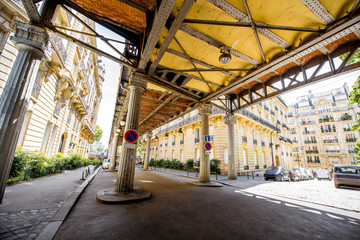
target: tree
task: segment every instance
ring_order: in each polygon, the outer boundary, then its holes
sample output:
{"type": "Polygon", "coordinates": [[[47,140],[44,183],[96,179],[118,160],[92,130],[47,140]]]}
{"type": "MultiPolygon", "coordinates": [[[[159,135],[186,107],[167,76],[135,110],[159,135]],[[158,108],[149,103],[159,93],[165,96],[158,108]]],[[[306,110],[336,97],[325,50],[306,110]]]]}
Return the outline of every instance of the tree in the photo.
{"type": "Polygon", "coordinates": [[[100,125],[96,125],[95,130],[95,134],[94,141],[100,141],[102,137],[103,133],[103,130],[98,126],[100,125]]]}

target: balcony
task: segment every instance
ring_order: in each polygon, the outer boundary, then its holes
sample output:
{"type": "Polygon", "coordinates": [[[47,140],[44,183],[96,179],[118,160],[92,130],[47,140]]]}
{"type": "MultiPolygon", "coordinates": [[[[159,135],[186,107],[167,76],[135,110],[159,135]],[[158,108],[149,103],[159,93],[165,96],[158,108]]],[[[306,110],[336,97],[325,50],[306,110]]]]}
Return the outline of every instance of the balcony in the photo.
{"type": "Polygon", "coordinates": [[[172,146],[175,146],[175,142],[172,142],[172,146]]]}
{"type": "Polygon", "coordinates": [[[243,143],[247,143],[247,137],[246,136],[242,136],[242,141],[243,143]]]}
{"type": "Polygon", "coordinates": [[[315,134],[315,133],[314,129],[313,131],[304,131],[303,134],[315,134]]]}
{"type": "Polygon", "coordinates": [[[274,111],[270,110],[271,115],[274,115],[275,117],[275,115],[274,111]]]}
{"type": "Polygon", "coordinates": [[[268,127],[275,131],[280,132],[281,132],[281,130],[272,124],[266,121],[252,113],[247,110],[243,110],[241,111],[240,112],[240,113],[247,117],[248,117],[267,127],[268,127]]]}
{"type": "Polygon", "coordinates": [[[257,145],[257,140],[255,139],[253,139],[253,144],[256,145],[257,145]]]}
{"type": "Polygon", "coordinates": [[[323,118],[319,118],[319,123],[334,122],[334,121],[333,117],[327,117],[323,118]]]}
{"type": "Polygon", "coordinates": [[[358,140],[355,138],[346,138],[346,142],[355,142],[358,140]]]}
{"type": "Polygon", "coordinates": [[[181,140],[180,143],[180,145],[184,145],[184,140],[181,140]]]}
{"type": "Polygon", "coordinates": [[[200,138],[195,138],[195,143],[199,143],[200,142],[200,138]]]}
{"type": "Polygon", "coordinates": [[[338,143],[338,139],[326,139],[328,140],[323,140],[324,143],[338,143]]]}
{"type": "Polygon", "coordinates": [[[293,141],[291,139],[287,138],[286,137],[286,141],[292,144],[293,144],[293,141]]]}
{"type": "Polygon", "coordinates": [[[344,128],[343,130],[345,131],[343,132],[354,131],[350,128],[344,128]]]}
{"type": "Polygon", "coordinates": [[[349,150],[349,152],[348,150],[349,154],[355,154],[355,151],[353,150],[349,150]]]}
{"type": "Polygon", "coordinates": [[[340,153],[340,150],[325,150],[326,153],[340,153]]]}
{"type": "Polygon", "coordinates": [[[322,134],[323,133],[327,133],[336,132],[336,129],[321,129],[322,134]]]}
{"type": "Polygon", "coordinates": [[[169,146],[168,145],[168,143],[165,143],[165,147],[169,146]]]}
{"type": "Polygon", "coordinates": [[[261,146],[264,147],[265,147],[265,142],[263,141],[261,141],[261,146]]]}
{"type": "Polygon", "coordinates": [[[305,125],[316,124],[316,122],[314,121],[303,121],[302,120],[301,125],[305,125]]]}
{"type": "Polygon", "coordinates": [[[319,154],[319,151],[317,150],[305,150],[306,154],[319,154]]]}
{"type": "Polygon", "coordinates": [[[269,112],[269,107],[265,105],[264,106],[264,110],[269,112]]]}
{"type": "Polygon", "coordinates": [[[308,141],[310,140],[305,140],[304,143],[307,144],[315,144],[318,142],[316,140],[308,141]]]}
{"type": "Polygon", "coordinates": [[[164,144],[160,144],[160,147],[164,146],[162,145],[164,144]]]}

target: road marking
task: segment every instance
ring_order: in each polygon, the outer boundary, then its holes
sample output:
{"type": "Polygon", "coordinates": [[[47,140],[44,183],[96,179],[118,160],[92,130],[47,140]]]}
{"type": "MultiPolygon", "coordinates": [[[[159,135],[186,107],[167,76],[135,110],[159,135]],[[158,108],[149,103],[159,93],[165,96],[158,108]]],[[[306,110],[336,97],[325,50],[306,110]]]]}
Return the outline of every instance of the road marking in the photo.
{"type": "Polygon", "coordinates": [[[266,201],[274,203],[281,204],[281,202],[279,201],[272,200],[266,199],[266,201]]]}
{"type": "Polygon", "coordinates": [[[360,225],[359,224],[355,222],[350,221],[348,222],[356,225],[360,225]]]}
{"type": "Polygon", "coordinates": [[[267,198],[259,196],[256,196],[256,198],[263,199],[267,199],[267,198]]]}
{"type": "Polygon", "coordinates": [[[336,219],[346,220],[344,218],[340,217],[330,214],[326,213],[329,217],[336,219]]]}
{"type": "Polygon", "coordinates": [[[289,207],[294,207],[298,208],[299,206],[294,205],[286,203],[284,204],[289,207]]]}
{"type": "Polygon", "coordinates": [[[252,197],[255,195],[245,193],[239,190],[235,190],[235,192],[248,196],[252,197]]]}
{"type": "Polygon", "coordinates": [[[315,213],[319,215],[321,215],[321,212],[320,212],[316,210],[307,209],[303,208],[304,209],[300,209],[302,210],[310,212],[315,213]]]}

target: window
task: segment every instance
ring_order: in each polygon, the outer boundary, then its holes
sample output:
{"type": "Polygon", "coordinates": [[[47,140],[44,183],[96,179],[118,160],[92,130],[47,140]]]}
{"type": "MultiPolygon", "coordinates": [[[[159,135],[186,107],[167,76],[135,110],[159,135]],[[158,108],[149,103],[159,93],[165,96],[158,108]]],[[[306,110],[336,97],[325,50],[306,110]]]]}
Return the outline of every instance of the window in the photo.
{"type": "Polygon", "coordinates": [[[183,155],[183,151],[181,148],[180,153],[180,162],[183,162],[184,160],[183,155]]]}
{"type": "Polygon", "coordinates": [[[254,151],[254,161],[255,165],[258,165],[257,155],[257,151],[254,151]]]}
{"type": "Polygon", "coordinates": [[[245,148],[243,151],[243,158],[244,166],[247,166],[247,152],[245,148]]]}
{"type": "Polygon", "coordinates": [[[263,150],[262,155],[263,165],[266,165],[265,158],[265,152],[263,150]]]}
{"type": "Polygon", "coordinates": [[[52,126],[52,123],[48,122],[50,123],[47,123],[43,137],[42,142],[40,148],[40,152],[44,152],[46,151],[46,147],[49,139],[52,126]]]}

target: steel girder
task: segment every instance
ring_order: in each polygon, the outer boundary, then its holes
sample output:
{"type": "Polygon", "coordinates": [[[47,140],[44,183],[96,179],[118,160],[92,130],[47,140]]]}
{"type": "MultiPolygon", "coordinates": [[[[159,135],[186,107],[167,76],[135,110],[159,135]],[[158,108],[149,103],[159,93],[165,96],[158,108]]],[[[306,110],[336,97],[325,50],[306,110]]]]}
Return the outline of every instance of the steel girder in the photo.
{"type": "Polygon", "coordinates": [[[237,94],[232,93],[228,95],[228,99],[231,103],[229,107],[233,112],[237,112],[256,103],[259,103],[268,99],[301,87],[307,85],[351,72],[360,68],[360,62],[349,63],[349,62],[360,46],[360,41],[358,40],[342,45],[330,54],[318,56],[310,60],[303,66],[297,66],[290,69],[283,74],[272,77],[266,82],[259,83],[252,87],[237,94]],[[344,61],[340,60],[339,56],[344,56],[344,61]]]}

